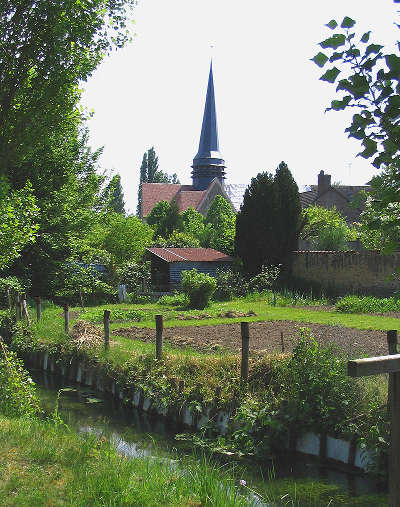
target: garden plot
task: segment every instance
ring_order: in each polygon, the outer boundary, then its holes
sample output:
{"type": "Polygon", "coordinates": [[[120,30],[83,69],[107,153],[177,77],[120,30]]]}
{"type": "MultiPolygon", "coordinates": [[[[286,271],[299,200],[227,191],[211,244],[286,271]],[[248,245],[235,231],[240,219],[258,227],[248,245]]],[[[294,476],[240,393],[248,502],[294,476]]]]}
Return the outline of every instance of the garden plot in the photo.
{"type": "MultiPolygon", "coordinates": [[[[363,330],[339,326],[332,326],[320,324],[302,323],[291,321],[250,322],[250,350],[260,352],[282,352],[282,333],[283,335],[284,351],[291,351],[301,328],[308,328],[316,339],[324,344],[333,343],[350,358],[357,357],[361,355],[375,356],[387,354],[386,331],[368,330],[363,330]]],[[[182,347],[189,346],[198,350],[207,351],[225,349],[236,351],[240,350],[241,344],[240,323],[206,326],[175,327],[164,329],[164,339],[170,342],[173,346],[182,347]]],[[[113,334],[147,342],[155,341],[155,330],[133,326],[113,330],[113,334]]]]}

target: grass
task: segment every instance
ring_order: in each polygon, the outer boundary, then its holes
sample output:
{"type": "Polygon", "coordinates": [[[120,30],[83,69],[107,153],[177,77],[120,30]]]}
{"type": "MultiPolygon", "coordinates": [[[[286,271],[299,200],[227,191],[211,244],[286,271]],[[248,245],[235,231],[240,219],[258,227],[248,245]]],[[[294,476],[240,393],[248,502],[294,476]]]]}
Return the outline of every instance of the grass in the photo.
{"type": "MultiPolygon", "coordinates": [[[[17,507],[41,505],[66,506],[159,506],[211,506],[215,507],[246,506],[251,507],[256,501],[253,489],[241,483],[243,470],[235,465],[222,465],[203,455],[196,459],[185,458],[171,461],[148,458],[128,459],[117,454],[112,446],[104,437],[98,438],[91,435],[79,435],[63,426],[47,421],[20,419],[9,419],[0,415],[0,505],[17,507]]],[[[255,493],[267,504],[310,507],[325,506],[382,506],[387,505],[385,495],[374,495],[350,497],[334,485],[310,479],[276,479],[271,475],[264,481],[257,483],[255,493]]]]}

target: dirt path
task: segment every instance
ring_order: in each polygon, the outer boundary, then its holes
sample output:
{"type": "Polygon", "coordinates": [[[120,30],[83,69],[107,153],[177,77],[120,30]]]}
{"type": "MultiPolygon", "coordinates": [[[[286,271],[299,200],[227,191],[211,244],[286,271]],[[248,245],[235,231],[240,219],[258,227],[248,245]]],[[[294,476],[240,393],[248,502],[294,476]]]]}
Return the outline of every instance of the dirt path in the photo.
{"type": "MultiPolygon", "coordinates": [[[[290,321],[268,321],[250,323],[250,347],[252,351],[281,352],[281,334],[283,332],[285,351],[291,351],[296,337],[299,336],[299,330],[304,327],[310,329],[315,338],[324,344],[333,343],[350,358],[357,358],[363,355],[373,356],[387,354],[386,331],[362,330],[342,327],[317,324],[308,324],[290,321]]],[[[189,346],[204,351],[216,350],[224,348],[234,351],[240,350],[240,323],[211,326],[200,326],[165,328],[163,337],[175,346],[189,346]]],[[[135,327],[114,330],[113,334],[146,341],[154,341],[154,330],[135,327]]]]}

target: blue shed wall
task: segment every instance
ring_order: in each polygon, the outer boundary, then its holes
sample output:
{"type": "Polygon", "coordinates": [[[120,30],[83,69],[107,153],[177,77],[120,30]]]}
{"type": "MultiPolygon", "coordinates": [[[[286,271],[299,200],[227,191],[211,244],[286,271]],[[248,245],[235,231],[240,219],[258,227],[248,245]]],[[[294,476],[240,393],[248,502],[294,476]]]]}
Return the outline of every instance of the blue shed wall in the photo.
{"type": "Polygon", "coordinates": [[[182,271],[195,269],[199,272],[206,273],[214,277],[217,269],[227,269],[232,267],[232,262],[174,262],[169,264],[169,275],[170,283],[175,284],[180,284],[181,280],[181,275],[182,271]]]}

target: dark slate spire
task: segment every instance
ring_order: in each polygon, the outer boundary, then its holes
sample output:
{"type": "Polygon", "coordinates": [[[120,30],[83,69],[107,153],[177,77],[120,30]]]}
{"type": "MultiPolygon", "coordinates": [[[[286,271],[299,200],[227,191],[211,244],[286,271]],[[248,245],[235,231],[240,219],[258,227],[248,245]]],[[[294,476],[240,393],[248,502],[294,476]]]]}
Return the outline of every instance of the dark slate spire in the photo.
{"type": "Polygon", "coordinates": [[[219,151],[218,130],[217,125],[212,67],[211,61],[206,100],[198,152],[193,160],[192,170],[192,175],[193,185],[197,191],[206,189],[211,181],[216,177],[223,183],[225,176],[225,163],[219,151]]]}

